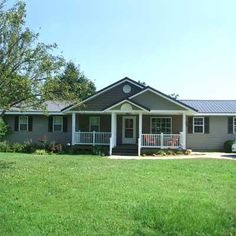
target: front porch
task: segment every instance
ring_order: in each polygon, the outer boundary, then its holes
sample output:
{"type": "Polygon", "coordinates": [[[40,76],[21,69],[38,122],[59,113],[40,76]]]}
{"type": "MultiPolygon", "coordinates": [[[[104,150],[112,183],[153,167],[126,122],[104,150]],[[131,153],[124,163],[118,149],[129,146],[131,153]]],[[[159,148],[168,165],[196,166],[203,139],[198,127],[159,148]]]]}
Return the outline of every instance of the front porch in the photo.
{"type": "Polygon", "coordinates": [[[169,113],[164,115],[159,113],[154,114],[136,113],[119,113],[111,112],[113,113],[101,114],[93,114],[95,113],[86,114],[72,113],[72,145],[79,145],[108,146],[110,155],[112,156],[114,149],[122,145],[131,145],[136,146],[138,155],[140,155],[142,148],[178,149],[186,149],[186,116],[184,113],[180,114],[173,114],[169,113]],[[169,131],[167,132],[159,132],[161,131],[169,131]]]}

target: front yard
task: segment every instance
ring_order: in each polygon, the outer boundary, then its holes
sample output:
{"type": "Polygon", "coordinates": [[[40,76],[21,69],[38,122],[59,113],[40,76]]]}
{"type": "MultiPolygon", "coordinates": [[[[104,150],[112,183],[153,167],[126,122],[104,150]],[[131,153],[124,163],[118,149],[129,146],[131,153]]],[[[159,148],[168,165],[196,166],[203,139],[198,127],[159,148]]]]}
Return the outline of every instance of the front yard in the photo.
{"type": "Polygon", "coordinates": [[[168,160],[164,161],[152,160],[111,160],[89,156],[74,156],[64,155],[39,156],[23,154],[12,154],[0,153],[0,235],[182,235],[236,235],[236,162],[228,160],[168,160]]]}

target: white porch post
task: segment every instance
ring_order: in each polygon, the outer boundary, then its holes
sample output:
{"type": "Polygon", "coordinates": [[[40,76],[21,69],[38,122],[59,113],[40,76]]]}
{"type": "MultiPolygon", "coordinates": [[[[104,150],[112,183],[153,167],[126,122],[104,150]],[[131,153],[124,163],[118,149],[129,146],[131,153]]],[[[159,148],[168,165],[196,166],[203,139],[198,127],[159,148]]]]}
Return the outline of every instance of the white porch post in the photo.
{"type": "Polygon", "coordinates": [[[183,138],[182,136],[183,144],[182,142],[183,149],[186,149],[186,115],[187,114],[183,113],[182,118],[182,132],[183,138]]]}
{"type": "Polygon", "coordinates": [[[76,125],[76,115],[74,111],[72,114],[72,145],[75,145],[75,131],[76,127],[75,129],[76,125]]]}
{"type": "Polygon", "coordinates": [[[111,129],[112,143],[112,147],[115,147],[116,145],[117,128],[117,117],[116,113],[113,112],[111,115],[111,129]]]}
{"type": "Polygon", "coordinates": [[[142,139],[141,141],[142,135],[142,113],[139,113],[139,131],[138,146],[138,156],[142,155],[141,154],[141,147],[142,139]]]}

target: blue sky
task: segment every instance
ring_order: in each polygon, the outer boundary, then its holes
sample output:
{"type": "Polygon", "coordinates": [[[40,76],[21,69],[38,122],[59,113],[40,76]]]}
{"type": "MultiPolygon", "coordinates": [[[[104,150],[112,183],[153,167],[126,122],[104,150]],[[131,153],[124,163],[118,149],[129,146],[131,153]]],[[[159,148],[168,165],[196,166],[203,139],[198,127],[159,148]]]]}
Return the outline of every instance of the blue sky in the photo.
{"type": "Polygon", "coordinates": [[[71,60],[80,65],[86,76],[95,82],[98,90],[126,76],[136,80],[144,81],[149,85],[168,94],[173,93],[178,93],[182,99],[236,99],[236,0],[230,0],[42,0],[38,1],[32,0],[26,0],[27,6],[27,25],[40,34],[40,40],[49,43],[56,42],[67,60],[71,60]]]}

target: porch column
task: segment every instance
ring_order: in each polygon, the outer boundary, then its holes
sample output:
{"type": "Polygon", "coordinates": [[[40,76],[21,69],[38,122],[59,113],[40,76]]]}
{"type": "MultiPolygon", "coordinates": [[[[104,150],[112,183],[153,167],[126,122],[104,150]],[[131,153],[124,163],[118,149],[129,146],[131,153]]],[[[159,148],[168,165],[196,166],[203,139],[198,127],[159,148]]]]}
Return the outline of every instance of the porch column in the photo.
{"type": "Polygon", "coordinates": [[[142,113],[139,113],[139,138],[141,138],[142,130],[142,113]]]}
{"type": "Polygon", "coordinates": [[[75,138],[76,124],[76,115],[74,111],[72,114],[72,145],[75,145],[75,138]]]}
{"type": "Polygon", "coordinates": [[[112,112],[111,117],[111,131],[112,143],[112,147],[115,147],[117,143],[116,139],[117,133],[117,117],[116,113],[112,112]]]}
{"type": "Polygon", "coordinates": [[[139,130],[138,145],[138,156],[142,155],[141,154],[141,146],[142,142],[141,138],[143,137],[141,137],[142,131],[142,113],[139,113],[139,130]]]}
{"type": "Polygon", "coordinates": [[[183,149],[186,149],[186,115],[187,114],[183,113],[182,118],[182,132],[183,138],[182,136],[183,140],[182,146],[183,144],[183,149]]]}

